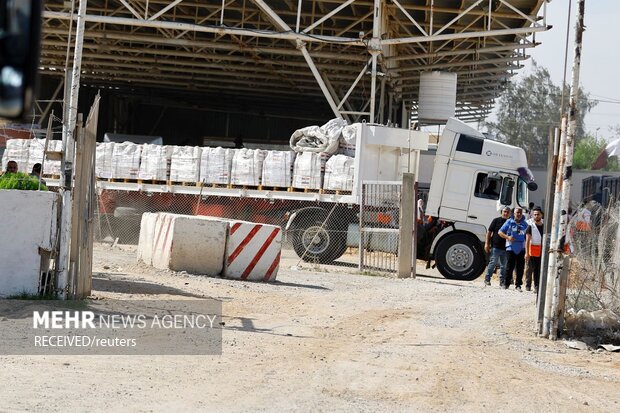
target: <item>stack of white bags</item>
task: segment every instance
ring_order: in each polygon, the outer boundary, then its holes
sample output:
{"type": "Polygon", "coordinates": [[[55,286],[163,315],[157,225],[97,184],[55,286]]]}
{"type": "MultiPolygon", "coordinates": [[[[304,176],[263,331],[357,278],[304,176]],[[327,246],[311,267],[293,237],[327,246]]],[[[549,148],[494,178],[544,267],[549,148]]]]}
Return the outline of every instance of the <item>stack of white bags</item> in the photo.
{"type": "Polygon", "coordinates": [[[194,183],[199,181],[200,177],[201,147],[183,146],[173,146],[171,158],[170,173],[170,181],[175,182],[189,182],[194,183]]]}
{"type": "Polygon", "coordinates": [[[353,187],[354,171],[354,159],[356,147],[357,131],[357,125],[348,126],[346,121],[339,119],[333,119],[321,127],[313,126],[301,129],[293,133],[290,142],[291,148],[298,153],[295,163],[292,186],[296,188],[312,189],[343,190],[351,191],[353,187]]]}
{"type": "Polygon", "coordinates": [[[291,186],[291,180],[293,173],[293,162],[295,158],[295,153],[290,151],[268,151],[263,163],[262,176],[262,185],[269,187],[281,187],[286,188],[291,186]]]}
{"type": "Polygon", "coordinates": [[[140,169],[140,165],[142,146],[131,142],[114,143],[112,154],[112,177],[118,179],[138,179],[140,169]]]}
{"type": "Polygon", "coordinates": [[[202,151],[200,173],[200,182],[211,184],[228,185],[230,180],[234,150],[232,149],[218,147],[216,148],[212,148],[204,147],[202,151]]]}
{"type": "Polygon", "coordinates": [[[95,157],[96,157],[95,168],[95,173],[98,178],[102,178],[106,179],[113,178],[113,160],[114,142],[105,142],[103,143],[98,143],[97,145],[95,157]]]}
{"type": "Polygon", "coordinates": [[[236,150],[232,161],[231,184],[234,185],[239,185],[256,186],[261,185],[261,179],[265,154],[266,151],[258,149],[247,149],[246,148],[236,150]]]}
{"type": "Polygon", "coordinates": [[[168,172],[170,167],[173,148],[171,146],[147,144],[144,144],[142,148],[142,153],[138,178],[144,180],[152,180],[167,181],[169,177],[168,172]]]}
{"type": "Polygon", "coordinates": [[[6,141],[6,148],[2,160],[2,171],[6,170],[7,161],[15,161],[18,165],[18,171],[30,173],[30,169],[28,168],[31,139],[11,139],[6,141]]]}
{"type": "MultiPolygon", "coordinates": [[[[349,125],[343,119],[334,119],[322,126],[311,126],[295,131],[290,138],[291,151],[267,151],[259,149],[237,149],[198,147],[106,142],[97,144],[95,173],[98,178],[109,179],[133,179],[212,184],[285,188],[341,190],[353,190],[354,162],[357,134],[357,125],[349,125]]],[[[20,171],[29,172],[35,163],[43,161],[45,139],[12,139],[7,141],[7,147],[2,160],[4,169],[8,160],[16,160],[20,171]]],[[[60,161],[45,160],[44,174],[60,175],[60,161]]],[[[48,141],[48,151],[61,151],[62,141],[48,141]]]]}
{"type": "MultiPolygon", "coordinates": [[[[6,170],[6,165],[9,160],[16,161],[18,165],[18,171],[26,173],[30,173],[35,163],[43,163],[43,173],[51,175],[60,175],[60,161],[56,160],[44,159],[45,143],[45,139],[36,139],[8,139],[2,159],[2,170],[6,170]]],[[[47,151],[58,152],[62,151],[62,140],[49,140],[47,151]]]]}
{"type": "Polygon", "coordinates": [[[353,189],[354,165],[354,158],[344,155],[333,155],[326,163],[323,188],[327,190],[343,190],[350,191],[353,189]]]}
{"type": "Polygon", "coordinates": [[[322,177],[325,170],[325,165],[329,155],[323,152],[302,152],[297,155],[295,162],[293,177],[293,187],[305,189],[318,189],[322,188],[322,177]]]}
{"type": "MultiPolygon", "coordinates": [[[[46,159],[43,165],[43,173],[47,175],[60,176],[61,170],[61,162],[59,159],[55,160],[46,159]]],[[[62,140],[50,140],[47,144],[47,148],[48,152],[62,153],[62,140]]]]}

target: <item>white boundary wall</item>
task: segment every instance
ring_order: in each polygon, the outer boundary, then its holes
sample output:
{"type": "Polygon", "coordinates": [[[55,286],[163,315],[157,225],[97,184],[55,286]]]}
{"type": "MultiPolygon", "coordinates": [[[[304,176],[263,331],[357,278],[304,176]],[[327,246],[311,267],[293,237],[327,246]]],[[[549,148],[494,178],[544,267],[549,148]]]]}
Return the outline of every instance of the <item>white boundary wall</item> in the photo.
{"type": "Polygon", "coordinates": [[[41,191],[0,190],[0,297],[22,294],[38,294],[41,270],[47,270],[49,254],[55,245],[57,233],[57,225],[59,202],[58,194],[53,192],[41,191]]]}

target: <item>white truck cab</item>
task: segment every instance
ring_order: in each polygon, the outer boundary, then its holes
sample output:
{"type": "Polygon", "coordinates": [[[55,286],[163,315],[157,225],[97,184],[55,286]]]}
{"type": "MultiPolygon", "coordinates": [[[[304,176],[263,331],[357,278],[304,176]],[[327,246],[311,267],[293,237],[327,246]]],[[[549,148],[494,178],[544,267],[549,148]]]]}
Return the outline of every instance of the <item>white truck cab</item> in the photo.
{"type": "Polygon", "coordinates": [[[442,229],[433,237],[430,249],[426,249],[435,260],[439,270],[446,278],[467,279],[475,279],[483,272],[486,260],[483,250],[483,245],[488,226],[492,220],[500,215],[500,210],[505,206],[528,206],[528,189],[535,190],[537,185],[533,181],[533,176],[527,167],[527,159],[523,149],[485,138],[480,132],[457,120],[451,118],[446,125],[438,145],[425,214],[442,223],[442,229]]]}

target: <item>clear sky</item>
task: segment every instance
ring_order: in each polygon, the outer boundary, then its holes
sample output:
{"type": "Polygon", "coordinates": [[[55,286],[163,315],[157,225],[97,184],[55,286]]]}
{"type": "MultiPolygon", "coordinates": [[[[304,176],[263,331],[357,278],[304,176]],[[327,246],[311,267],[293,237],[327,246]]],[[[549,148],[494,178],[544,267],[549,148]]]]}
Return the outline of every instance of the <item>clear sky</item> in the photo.
{"type": "MultiPolygon", "coordinates": [[[[616,125],[620,126],[620,0],[585,0],[585,22],[586,30],[583,36],[580,81],[583,89],[590,94],[592,98],[599,100],[598,104],[585,118],[586,131],[609,140],[615,135],[608,128],[616,125]]],[[[570,84],[574,45],[573,41],[577,7],[577,0],[552,0],[547,6],[547,24],[554,26],[551,30],[536,34],[536,40],[543,44],[533,49],[529,49],[529,53],[536,62],[550,71],[554,83],[560,85],[563,78],[564,54],[569,3],[572,2],[571,11],[569,50],[566,82],[570,84]]],[[[516,78],[528,73],[531,67],[531,59],[527,59],[525,66],[516,78]]]]}

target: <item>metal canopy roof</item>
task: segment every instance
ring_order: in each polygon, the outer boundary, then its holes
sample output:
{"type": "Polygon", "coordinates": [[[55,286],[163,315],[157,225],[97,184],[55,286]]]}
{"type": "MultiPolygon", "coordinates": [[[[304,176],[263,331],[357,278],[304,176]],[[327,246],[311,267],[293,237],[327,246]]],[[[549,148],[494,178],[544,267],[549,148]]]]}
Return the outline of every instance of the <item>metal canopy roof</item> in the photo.
{"type": "MultiPolygon", "coordinates": [[[[526,50],[537,45],[534,39],[535,32],[547,30],[544,14],[544,0],[287,0],[275,1],[253,0],[88,0],[81,65],[81,81],[104,86],[130,85],[212,93],[226,93],[282,99],[292,102],[324,97],[335,114],[353,120],[364,118],[371,121],[400,122],[399,106],[403,101],[409,107],[417,105],[420,72],[434,70],[458,73],[457,116],[464,120],[479,120],[488,114],[507,80],[527,57],[526,50]]],[[[69,31],[74,43],[78,0],[72,1],[49,0],[45,3],[41,66],[43,73],[64,76],[69,31]]]]}

